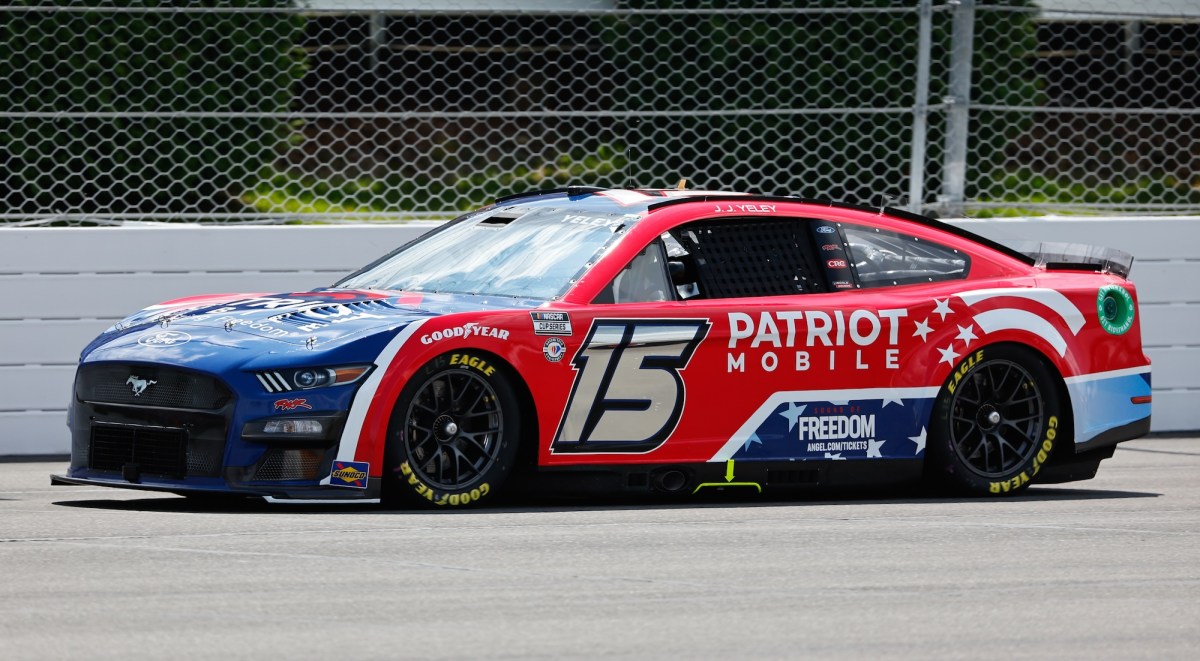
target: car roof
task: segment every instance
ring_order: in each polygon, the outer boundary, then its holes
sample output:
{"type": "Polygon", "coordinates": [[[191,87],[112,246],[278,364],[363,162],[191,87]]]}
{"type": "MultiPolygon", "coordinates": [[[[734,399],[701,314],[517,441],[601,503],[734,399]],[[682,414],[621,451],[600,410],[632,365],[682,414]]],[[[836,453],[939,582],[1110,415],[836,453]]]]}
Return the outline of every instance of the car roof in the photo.
{"type": "Polygon", "coordinates": [[[676,200],[702,199],[708,197],[718,196],[723,198],[732,197],[743,199],[755,196],[732,192],[673,189],[619,189],[573,186],[562,188],[510,195],[496,199],[495,206],[500,207],[515,205],[536,207],[556,205],[568,200],[574,209],[633,216],[641,216],[659,204],[676,200]]]}
{"type": "Polygon", "coordinates": [[[1030,256],[987,238],[966,230],[929,217],[890,207],[875,207],[793,196],[773,196],[724,191],[673,189],[617,189],[576,186],[562,188],[511,195],[496,200],[495,207],[514,205],[535,207],[560,205],[565,201],[569,201],[573,209],[627,216],[633,221],[657,210],[686,204],[716,202],[800,204],[855,211],[907,221],[960,237],[989,248],[1031,266],[1035,262],[1030,256]]]}

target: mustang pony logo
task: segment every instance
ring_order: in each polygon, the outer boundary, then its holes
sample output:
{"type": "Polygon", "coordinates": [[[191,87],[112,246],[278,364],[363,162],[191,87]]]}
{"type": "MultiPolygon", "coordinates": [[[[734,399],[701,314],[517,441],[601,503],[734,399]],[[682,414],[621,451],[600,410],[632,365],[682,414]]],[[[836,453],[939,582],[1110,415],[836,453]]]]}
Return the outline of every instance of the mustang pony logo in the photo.
{"type": "Polygon", "coordinates": [[[281,399],[274,402],[274,406],[275,410],[280,410],[287,411],[294,410],[298,408],[302,408],[311,410],[312,407],[307,403],[306,399],[281,399]]]}
{"type": "Polygon", "coordinates": [[[148,387],[157,383],[157,380],[151,380],[141,379],[135,375],[131,375],[127,380],[126,385],[132,386],[132,392],[135,397],[140,397],[148,387]]]}

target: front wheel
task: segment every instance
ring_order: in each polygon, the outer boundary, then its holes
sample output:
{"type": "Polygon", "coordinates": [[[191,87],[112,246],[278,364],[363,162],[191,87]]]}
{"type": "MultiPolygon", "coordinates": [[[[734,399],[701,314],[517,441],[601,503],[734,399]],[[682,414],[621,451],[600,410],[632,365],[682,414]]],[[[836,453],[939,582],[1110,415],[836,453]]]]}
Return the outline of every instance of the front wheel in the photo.
{"type": "Polygon", "coordinates": [[[421,368],[402,391],[393,414],[386,454],[385,495],[390,501],[402,501],[430,506],[465,506],[492,499],[511,471],[515,462],[520,431],[519,406],[511,380],[503,368],[481,353],[463,351],[439,356],[421,368]]]}
{"type": "Polygon", "coordinates": [[[934,408],[927,466],[937,480],[957,491],[971,495],[1000,495],[1014,493],[1027,487],[1042,468],[1057,444],[1065,422],[1057,386],[1057,378],[1034,352],[1018,345],[1000,344],[973,351],[952,372],[940,391],[934,408]]]}

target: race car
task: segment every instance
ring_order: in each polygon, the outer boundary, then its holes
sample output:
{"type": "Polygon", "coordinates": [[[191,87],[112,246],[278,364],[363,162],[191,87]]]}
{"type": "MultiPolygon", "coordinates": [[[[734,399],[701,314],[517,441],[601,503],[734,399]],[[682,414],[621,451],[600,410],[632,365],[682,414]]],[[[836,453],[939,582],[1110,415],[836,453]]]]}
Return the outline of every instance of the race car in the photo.
{"type": "Polygon", "coordinates": [[[1056,245],[1017,250],[941,222],[906,212],[801,199],[704,191],[571,188],[508,197],[438,227],[326,289],[282,294],[244,293],[185,298],[151,306],[110,327],[82,351],[69,416],[73,452],[68,472],[53,481],[205,495],[232,494],[292,503],[390,501],[448,508],[486,503],[514,490],[660,494],[683,498],[719,491],[770,496],[829,486],[872,486],[924,481],[967,495],[1006,495],[1040,484],[1089,479],[1118,443],[1147,434],[1151,417],[1150,363],[1142,351],[1136,288],[1127,279],[1133,258],[1119,251],[1056,245]]]}

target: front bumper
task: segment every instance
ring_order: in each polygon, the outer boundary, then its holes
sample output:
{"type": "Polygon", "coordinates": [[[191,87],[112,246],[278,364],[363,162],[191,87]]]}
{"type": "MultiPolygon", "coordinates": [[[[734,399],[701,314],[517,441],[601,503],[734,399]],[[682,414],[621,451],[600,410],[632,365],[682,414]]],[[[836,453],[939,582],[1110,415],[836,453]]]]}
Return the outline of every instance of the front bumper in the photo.
{"type": "Polygon", "coordinates": [[[223,481],[207,481],[194,479],[175,481],[159,479],[147,482],[130,482],[118,477],[106,475],[73,475],[51,474],[51,485],[71,485],[100,486],[158,492],[166,492],[189,496],[213,495],[259,497],[273,503],[310,504],[374,504],[380,502],[381,482],[380,478],[369,478],[366,488],[353,490],[332,488],[325,486],[303,486],[280,488],[253,486],[232,487],[223,481]]]}
{"type": "Polygon", "coordinates": [[[72,462],[66,474],[52,476],[53,482],[181,493],[259,496],[278,502],[378,502],[380,490],[379,480],[359,479],[351,486],[331,482],[340,437],[354,390],[347,385],[298,399],[307,410],[299,412],[278,407],[277,394],[259,392],[258,381],[248,374],[242,384],[235,373],[229,380],[207,373],[159,365],[108,364],[84,365],[77,375],[70,419],[72,438],[72,462]],[[309,417],[323,421],[325,433],[315,437],[271,436],[244,432],[266,419],[309,417]],[[123,383],[131,372],[156,386],[139,394],[123,383]]]}

